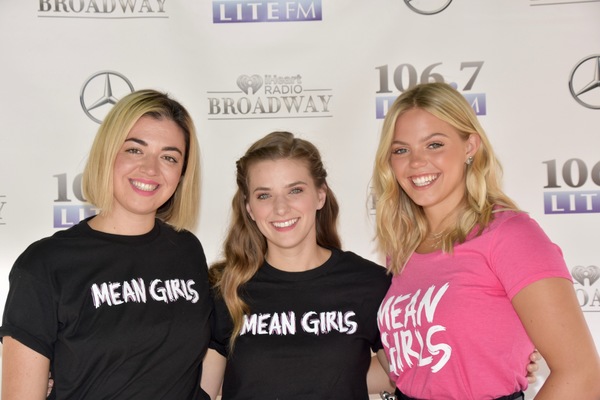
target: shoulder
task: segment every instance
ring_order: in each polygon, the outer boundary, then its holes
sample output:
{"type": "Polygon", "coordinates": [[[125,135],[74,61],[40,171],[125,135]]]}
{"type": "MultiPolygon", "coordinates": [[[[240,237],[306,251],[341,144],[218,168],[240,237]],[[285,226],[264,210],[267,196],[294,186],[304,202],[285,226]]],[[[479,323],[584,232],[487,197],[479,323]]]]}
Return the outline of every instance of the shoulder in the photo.
{"type": "Polygon", "coordinates": [[[56,232],[50,236],[38,240],[30,244],[24,252],[23,255],[33,255],[55,253],[62,251],[63,247],[72,243],[74,239],[85,237],[85,226],[87,226],[86,222],[83,221],[67,229],[56,232]]]}
{"type": "Polygon", "coordinates": [[[189,231],[184,229],[180,230],[176,230],[170,225],[162,221],[157,219],[157,223],[160,229],[160,235],[164,238],[169,238],[177,243],[184,243],[191,244],[197,246],[202,247],[200,241],[197,236],[193,233],[189,231]]]}
{"type": "Polygon", "coordinates": [[[176,230],[171,226],[159,220],[160,235],[158,238],[157,248],[162,250],[158,257],[173,255],[175,253],[181,262],[188,261],[198,263],[202,266],[201,270],[208,272],[208,266],[205,253],[202,244],[195,234],[186,230],[176,230]]]}
{"type": "Polygon", "coordinates": [[[171,225],[157,218],[155,222],[158,226],[162,235],[169,235],[178,236],[183,238],[188,237],[195,236],[194,234],[189,231],[185,229],[177,230],[171,225]]]}
{"type": "Polygon", "coordinates": [[[50,260],[63,259],[66,255],[71,253],[72,248],[76,249],[81,248],[81,243],[78,239],[85,236],[80,227],[81,223],[68,229],[56,232],[52,235],[38,240],[30,244],[19,256],[14,263],[12,271],[28,272],[36,276],[41,276],[48,268],[48,264],[51,264],[50,260]]]}
{"type": "Polygon", "coordinates": [[[340,251],[337,265],[336,276],[334,277],[336,284],[342,285],[352,293],[352,296],[362,298],[365,304],[372,304],[375,310],[378,308],[379,304],[389,289],[391,283],[392,277],[383,266],[362,257],[352,252],[346,251],[340,251]]]}
{"type": "Polygon", "coordinates": [[[381,267],[380,265],[355,253],[351,251],[337,250],[333,250],[339,252],[340,258],[346,261],[350,261],[359,265],[370,268],[375,267],[381,267]]]}
{"type": "Polygon", "coordinates": [[[543,233],[543,231],[539,224],[525,212],[521,211],[499,211],[494,214],[494,219],[490,225],[489,230],[492,231],[496,230],[500,233],[505,234],[509,233],[512,234],[522,234],[520,235],[535,233],[543,233]]]}
{"type": "Polygon", "coordinates": [[[498,225],[506,223],[522,223],[533,219],[524,211],[504,210],[499,209],[493,213],[494,218],[492,224],[493,226],[494,224],[498,225]]]}
{"type": "Polygon", "coordinates": [[[371,279],[380,281],[384,283],[390,283],[391,278],[384,267],[353,252],[337,250],[339,253],[339,263],[343,268],[360,274],[371,279]]]}
{"type": "Polygon", "coordinates": [[[562,253],[559,246],[552,242],[540,225],[531,217],[526,212],[504,211],[495,214],[495,218],[490,226],[491,238],[491,243],[494,249],[501,252],[507,250],[515,254],[526,255],[530,256],[541,253],[550,254],[556,253],[562,257],[562,253]]]}

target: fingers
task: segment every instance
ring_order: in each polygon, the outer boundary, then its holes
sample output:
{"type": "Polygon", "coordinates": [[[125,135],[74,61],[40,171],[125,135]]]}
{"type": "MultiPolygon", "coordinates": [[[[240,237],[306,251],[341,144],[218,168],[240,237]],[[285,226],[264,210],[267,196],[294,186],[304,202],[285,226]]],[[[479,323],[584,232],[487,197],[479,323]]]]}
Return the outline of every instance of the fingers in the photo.
{"type": "Polygon", "coordinates": [[[526,368],[527,372],[527,379],[530,385],[537,381],[537,377],[536,373],[539,369],[539,364],[537,362],[541,360],[541,356],[537,349],[530,355],[530,362],[527,366],[526,368]]]}
{"type": "Polygon", "coordinates": [[[52,391],[54,385],[54,381],[51,377],[51,374],[49,373],[48,387],[47,390],[47,397],[49,396],[52,391]]]}

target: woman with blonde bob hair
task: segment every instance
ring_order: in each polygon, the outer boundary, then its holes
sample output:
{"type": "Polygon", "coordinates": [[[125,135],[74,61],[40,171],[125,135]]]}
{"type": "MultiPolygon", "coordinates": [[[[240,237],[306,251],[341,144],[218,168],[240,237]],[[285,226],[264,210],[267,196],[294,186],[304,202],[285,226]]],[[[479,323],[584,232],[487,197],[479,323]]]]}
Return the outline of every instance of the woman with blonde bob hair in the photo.
{"type": "Polygon", "coordinates": [[[376,201],[377,238],[381,251],[388,257],[388,269],[393,275],[391,286],[380,307],[378,321],[386,357],[383,363],[397,387],[396,394],[399,399],[521,399],[527,386],[526,371],[529,355],[536,347],[547,362],[551,372],[535,399],[567,398],[600,399],[600,360],[573,289],[572,281],[559,248],[551,242],[536,222],[518,208],[501,189],[501,168],[490,143],[471,106],[462,95],[449,85],[442,83],[420,84],[404,93],[391,105],[384,121],[374,166],[373,183],[376,201]]]}
{"type": "Polygon", "coordinates": [[[83,187],[85,195],[99,210],[98,214],[30,245],[16,261],[10,274],[10,286],[0,334],[3,338],[2,395],[3,400],[33,400],[46,398],[49,371],[55,382],[51,398],[122,399],[207,399],[207,394],[200,389],[201,361],[207,349],[210,336],[209,318],[211,310],[206,259],[200,242],[187,228],[194,226],[198,210],[199,152],[192,120],[183,106],[165,94],[152,90],[141,90],[128,95],[114,105],[99,128],[84,172],[83,187]]]}
{"type": "Polygon", "coordinates": [[[100,214],[110,213],[113,203],[113,184],[112,166],[119,150],[132,127],[141,116],[150,116],[156,119],[167,119],[176,123],[183,133],[187,150],[184,158],[181,181],[172,197],[157,210],[157,217],[173,226],[177,230],[194,228],[198,216],[200,183],[199,147],[193,122],[186,109],[163,93],[152,90],[141,90],[132,93],[119,101],[111,110],[100,127],[91,149],[83,176],[82,188],[85,198],[99,209],[100,214]]]}
{"type": "Polygon", "coordinates": [[[215,304],[213,340],[204,363],[202,387],[215,399],[223,378],[222,400],[273,398],[315,400],[339,398],[350,399],[368,399],[368,390],[390,389],[390,383],[376,359],[367,381],[367,372],[372,363],[371,351],[382,351],[375,315],[389,284],[385,269],[348,251],[342,251],[337,229],[338,204],[326,180],[327,174],[319,152],[314,145],[287,132],[273,132],[255,142],[237,162],[237,190],[232,201],[231,222],[224,246],[224,259],[211,267],[210,273],[215,289],[215,304]]]}

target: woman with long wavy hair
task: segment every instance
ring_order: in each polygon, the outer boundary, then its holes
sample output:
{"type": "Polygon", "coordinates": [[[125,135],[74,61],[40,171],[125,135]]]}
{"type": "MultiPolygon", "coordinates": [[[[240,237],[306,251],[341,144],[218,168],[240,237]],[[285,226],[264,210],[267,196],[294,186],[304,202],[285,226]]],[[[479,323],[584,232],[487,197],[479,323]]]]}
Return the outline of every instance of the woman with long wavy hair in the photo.
{"type": "Polygon", "coordinates": [[[219,390],[221,373],[224,367],[222,400],[283,398],[288,399],[317,400],[337,398],[367,400],[369,390],[376,391],[392,387],[376,359],[370,376],[380,377],[380,382],[367,381],[367,375],[372,359],[372,351],[381,351],[376,315],[379,304],[390,284],[384,268],[347,251],[342,251],[337,229],[338,204],[326,180],[327,174],[318,151],[314,145],[287,132],[274,132],[255,142],[237,162],[237,190],[233,198],[231,222],[224,246],[224,259],[210,268],[215,291],[215,306],[212,349],[207,355],[202,387],[214,398],[219,390]],[[216,362],[222,366],[214,375],[209,375],[216,362]]]}
{"type": "Polygon", "coordinates": [[[549,240],[538,224],[525,213],[501,190],[500,177],[501,170],[490,143],[472,108],[462,95],[445,83],[429,83],[417,86],[403,93],[391,106],[385,119],[376,156],[373,179],[376,200],[377,238],[382,252],[388,256],[388,269],[393,275],[392,284],[380,308],[378,320],[387,359],[384,363],[397,387],[396,395],[401,399],[522,399],[527,385],[525,371],[529,354],[536,347],[547,362],[551,372],[535,399],[600,399],[600,361],[592,338],[576,298],[571,279],[559,248],[549,240]]]}

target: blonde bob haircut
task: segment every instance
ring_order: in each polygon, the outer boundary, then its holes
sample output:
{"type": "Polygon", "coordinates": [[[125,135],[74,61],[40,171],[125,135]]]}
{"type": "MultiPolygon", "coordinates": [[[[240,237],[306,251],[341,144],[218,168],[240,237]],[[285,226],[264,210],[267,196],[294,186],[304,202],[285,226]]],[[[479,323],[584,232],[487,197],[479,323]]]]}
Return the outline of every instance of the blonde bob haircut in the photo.
{"type": "Polygon", "coordinates": [[[117,154],[134,124],[143,116],[149,116],[158,120],[167,119],[176,123],[181,129],[184,135],[186,144],[182,174],[178,187],[172,197],[157,210],[157,218],[173,226],[175,230],[193,229],[197,220],[199,208],[199,198],[200,176],[199,147],[193,122],[188,112],[181,104],[164,93],[153,90],[140,90],[127,95],[114,105],[100,126],[91,148],[83,174],[82,183],[83,193],[87,201],[98,208],[100,214],[107,214],[111,212],[114,199],[113,182],[113,170],[117,154]]]}
{"type": "Polygon", "coordinates": [[[391,148],[397,119],[408,110],[418,107],[454,127],[465,141],[471,135],[479,135],[480,145],[470,165],[465,164],[466,188],[462,203],[456,211],[447,217],[455,219],[444,232],[442,238],[442,251],[452,252],[454,245],[465,241],[475,227],[479,235],[492,221],[494,212],[507,209],[518,210],[514,202],[504,194],[501,188],[502,168],[493,151],[492,147],[471,106],[462,95],[448,84],[436,82],[417,85],[404,93],[395,100],[385,117],[375,160],[372,182],[376,207],[376,237],[380,250],[388,257],[388,270],[395,274],[400,273],[410,256],[430,232],[422,207],[415,204],[402,189],[397,181],[391,166],[391,148]]]}

